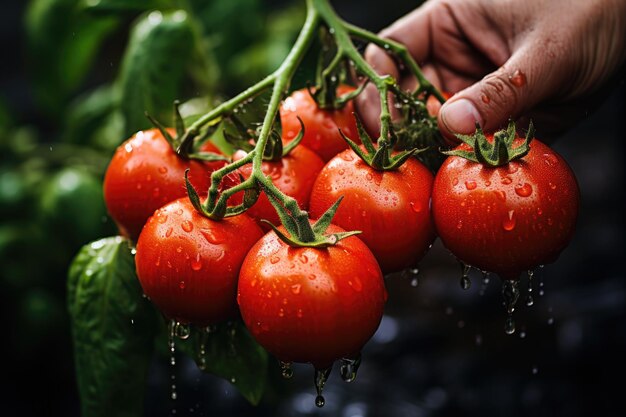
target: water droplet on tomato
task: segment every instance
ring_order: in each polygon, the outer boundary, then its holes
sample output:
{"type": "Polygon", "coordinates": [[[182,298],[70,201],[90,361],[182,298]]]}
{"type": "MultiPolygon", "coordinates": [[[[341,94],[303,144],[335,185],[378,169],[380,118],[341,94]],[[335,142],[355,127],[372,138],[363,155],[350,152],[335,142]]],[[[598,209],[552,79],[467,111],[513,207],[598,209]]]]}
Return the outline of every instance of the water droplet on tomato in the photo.
{"type": "Polygon", "coordinates": [[[510,177],[506,176],[502,178],[501,183],[504,185],[508,185],[512,183],[512,179],[510,177]]]}
{"type": "Polygon", "coordinates": [[[346,161],[353,161],[354,159],[354,158],[351,152],[345,152],[347,153],[342,153],[341,158],[346,161]]]}
{"type": "Polygon", "coordinates": [[[215,245],[220,244],[224,241],[224,237],[222,236],[220,232],[214,229],[204,229],[200,230],[200,232],[207,241],[211,244],[215,245]]]}
{"type": "Polygon", "coordinates": [[[370,181],[374,178],[373,177],[371,173],[367,173],[366,175],[366,179],[369,181],[370,181]]]}
{"type": "Polygon", "coordinates": [[[348,283],[355,291],[360,292],[362,289],[362,284],[361,280],[357,277],[352,278],[354,279],[348,281],[348,283]]]}
{"type": "Polygon", "coordinates": [[[454,186],[458,185],[459,181],[458,178],[454,178],[452,181],[452,185],[454,186]]]}
{"type": "Polygon", "coordinates": [[[316,406],[321,408],[325,405],[325,400],[322,394],[326,382],[330,374],[332,367],[324,369],[315,369],[315,374],[314,378],[317,395],[315,401],[316,406]]]}
{"type": "Polygon", "coordinates": [[[278,313],[278,317],[282,317],[280,318],[284,317],[284,309],[282,308],[280,308],[278,313]]]}
{"type": "Polygon", "coordinates": [[[481,97],[482,102],[486,104],[490,103],[490,97],[485,94],[482,94],[481,97]]]}
{"type": "Polygon", "coordinates": [[[180,281],[179,283],[179,287],[182,291],[184,289],[186,284],[185,283],[184,281],[180,281]]]}
{"type": "Polygon", "coordinates": [[[176,252],[178,253],[181,253],[182,252],[182,248],[183,247],[179,246],[176,248],[176,252]]]}
{"type": "Polygon", "coordinates": [[[486,180],[484,184],[485,184],[486,187],[489,187],[491,185],[491,181],[487,180],[486,180]]]}
{"type": "Polygon", "coordinates": [[[467,190],[472,190],[476,189],[477,185],[475,181],[471,180],[467,180],[469,181],[465,181],[465,185],[467,190]]]}
{"type": "Polygon", "coordinates": [[[343,175],[345,174],[345,170],[343,169],[339,169],[338,172],[339,175],[343,175]]]}
{"type": "Polygon", "coordinates": [[[302,309],[298,309],[296,314],[298,318],[302,318],[303,316],[303,311],[302,309]]]}
{"type": "Polygon", "coordinates": [[[292,363],[290,362],[279,361],[279,365],[281,370],[281,374],[284,379],[291,379],[293,376],[293,372],[292,363]]]}
{"type": "Polygon", "coordinates": [[[171,227],[169,228],[168,228],[165,234],[166,237],[170,237],[173,232],[173,228],[171,227]]]}
{"type": "Polygon", "coordinates": [[[192,259],[191,266],[192,270],[197,271],[201,270],[203,266],[203,263],[202,265],[200,254],[197,254],[195,259],[193,261],[192,259]]]}
{"type": "Polygon", "coordinates": [[[181,228],[186,232],[191,232],[193,229],[193,225],[190,221],[186,220],[184,220],[181,224],[181,228]]]}
{"type": "Polygon", "coordinates": [[[361,355],[360,353],[354,358],[345,358],[341,359],[340,374],[343,381],[348,383],[352,382],[356,379],[358,370],[361,363],[361,355]]]}
{"type": "Polygon", "coordinates": [[[417,213],[420,213],[422,210],[422,205],[418,202],[410,202],[410,206],[413,211],[417,213]]]}
{"type": "Polygon", "coordinates": [[[270,262],[271,264],[275,264],[279,262],[280,260],[281,259],[277,256],[271,256],[270,258],[270,262]]]}
{"type": "Polygon", "coordinates": [[[295,284],[291,286],[291,290],[293,294],[297,295],[300,294],[301,289],[301,285],[299,284],[295,284]]]}
{"type": "Polygon", "coordinates": [[[549,184],[549,186],[552,190],[556,190],[557,187],[554,183],[550,182],[549,182],[548,186],[549,184]]]}
{"type": "Polygon", "coordinates": [[[308,258],[305,254],[301,254],[299,258],[300,262],[303,264],[307,264],[308,262],[308,258]]]}
{"type": "Polygon", "coordinates": [[[515,228],[516,224],[516,218],[515,220],[514,210],[509,210],[507,216],[502,222],[502,226],[505,231],[511,231],[515,228]]]}
{"type": "Polygon", "coordinates": [[[517,87],[521,87],[525,85],[526,83],[526,77],[524,73],[520,70],[519,69],[515,70],[513,74],[509,76],[510,83],[517,87]]]}
{"type": "Polygon", "coordinates": [[[318,277],[314,274],[310,274],[309,276],[308,274],[308,279],[310,280],[314,280],[318,277]]]}
{"type": "Polygon", "coordinates": [[[522,197],[527,197],[531,195],[533,190],[531,185],[527,183],[523,183],[525,184],[519,184],[514,187],[516,194],[522,197]]]}
{"type": "Polygon", "coordinates": [[[157,222],[163,224],[168,221],[168,216],[166,215],[160,215],[158,216],[157,217],[157,222]]]}
{"type": "Polygon", "coordinates": [[[544,161],[548,166],[553,167],[558,163],[558,160],[556,156],[555,155],[546,153],[547,154],[543,154],[544,160],[544,161]]]}
{"type": "Polygon", "coordinates": [[[168,171],[167,167],[163,166],[158,168],[158,172],[162,174],[166,174],[168,171]]]}

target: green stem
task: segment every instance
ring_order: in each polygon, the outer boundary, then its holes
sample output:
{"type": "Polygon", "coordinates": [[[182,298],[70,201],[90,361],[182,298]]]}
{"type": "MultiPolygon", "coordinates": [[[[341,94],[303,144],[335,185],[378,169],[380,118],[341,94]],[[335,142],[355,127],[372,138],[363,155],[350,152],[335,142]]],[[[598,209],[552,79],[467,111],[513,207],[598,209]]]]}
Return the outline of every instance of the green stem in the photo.
{"type": "Polygon", "coordinates": [[[344,24],[345,29],[354,37],[367,41],[392,52],[402,59],[417,79],[418,83],[418,88],[417,92],[426,92],[434,95],[442,104],[446,101],[439,90],[431,83],[425,77],[419,66],[403,44],[397,42],[389,39],[384,39],[369,31],[345,22],[344,24]]]}

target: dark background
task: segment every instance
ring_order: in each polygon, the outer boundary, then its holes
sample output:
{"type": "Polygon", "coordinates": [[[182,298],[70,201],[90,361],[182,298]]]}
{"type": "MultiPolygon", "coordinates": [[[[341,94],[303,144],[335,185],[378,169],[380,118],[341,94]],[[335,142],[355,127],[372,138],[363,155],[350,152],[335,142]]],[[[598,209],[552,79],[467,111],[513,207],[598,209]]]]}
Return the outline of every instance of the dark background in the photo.
{"type": "MultiPolygon", "coordinates": [[[[495,276],[481,296],[481,274],[472,274],[473,286],[466,292],[459,287],[460,269],[438,242],[422,264],[418,287],[414,289],[404,277],[388,277],[389,301],[379,332],[365,348],[359,378],[352,384],[342,383],[335,370],[325,390],[327,404],[321,411],[315,408],[311,367],[296,366],[294,380],[282,382],[274,369],[273,384],[259,407],[250,407],[228,382],[200,373],[191,361],[180,357],[178,399],[175,404],[169,400],[167,359],[157,358],[153,364],[146,403],[146,416],[186,415],[223,416],[276,416],[321,415],[349,417],[366,416],[550,416],[622,415],[625,410],[622,396],[626,341],[625,337],[624,236],[623,230],[625,85],[622,77],[602,106],[585,120],[572,120],[572,128],[553,144],[577,174],[583,200],[576,236],[557,262],[537,271],[535,282],[535,306],[524,306],[525,282],[516,314],[517,332],[510,337],[503,333],[504,318],[499,281],[495,276]],[[539,297],[539,280],[544,283],[545,295],[539,297]]],[[[11,292],[4,287],[0,307],[5,328],[2,344],[3,375],[0,393],[1,415],[25,415],[78,416],[79,405],[74,378],[70,337],[64,303],[64,266],[50,268],[43,263],[41,253],[31,253],[30,268],[50,281],[11,292]],[[44,291],[47,308],[41,317],[25,321],[22,308],[44,291]]],[[[0,97],[10,110],[16,124],[35,130],[45,143],[53,144],[59,134],[59,125],[42,114],[36,105],[26,66],[22,20],[25,2],[5,2],[0,17],[0,97]]],[[[350,22],[377,31],[414,7],[407,1],[386,1],[383,8],[354,1],[335,2],[339,13],[350,22]]],[[[123,34],[105,45],[100,57],[118,64],[124,40],[123,34]]],[[[85,83],[90,86],[115,74],[115,67],[99,66],[85,83]]],[[[2,266],[3,282],[12,271],[2,266]]],[[[0,222],[11,225],[12,218],[6,215],[0,222]]]]}

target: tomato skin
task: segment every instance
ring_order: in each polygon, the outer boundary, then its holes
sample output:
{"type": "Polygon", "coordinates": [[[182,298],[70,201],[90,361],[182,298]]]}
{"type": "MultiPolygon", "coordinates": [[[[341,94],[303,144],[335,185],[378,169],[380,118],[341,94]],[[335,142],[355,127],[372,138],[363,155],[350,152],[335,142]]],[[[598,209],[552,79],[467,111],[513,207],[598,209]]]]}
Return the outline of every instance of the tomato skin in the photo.
{"type": "MultiPolygon", "coordinates": [[[[443,105],[439,101],[434,95],[430,95],[426,101],[426,108],[428,112],[431,117],[437,117],[442,106],[443,105]]],[[[453,95],[452,93],[441,91],[442,96],[447,100],[453,95]]]]}
{"type": "Polygon", "coordinates": [[[376,171],[365,163],[351,150],[347,150],[334,157],[321,171],[315,183],[311,194],[310,213],[313,218],[320,217],[340,196],[344,197],[332,222],[347,230],[359,230],[363,232],[358,236],[365,242],[375,255],[384,273],[396,271],[415,265],[424,255],[435,238],[434,228],[429,207],[433,180],[433,174],[422,164],[412,157],[396,171],[376,171]]]}
{"type": "MultiPolygon", "coordinates": [[[[437,173],[433,191],[432,208],[437,231],[445,246],[462,261],[479,269],[494,272],[506,279],[517,279],[522,272],[555,260],[573,236],[579,205],[579,190],[574,174],[562,157],[535,138],[530,144],[530,152],[524,157],[501,167],[491,168],[454,156],[448,158],[437,173]]],[[[521,139],[516,139],[515,145],[521,143],[521,139]]],[[[468,150],[468,145],[461,145],[468,150]]]]}
{"type": "MultiPolygon", "coordinates": [[[[318,108],[316,103],[306,88],[294,92],[280,105],[280,115],[283,134],[283,140],[289,142],[297,136],[301,129],[300,123],[297,118],[299,115],[305,127],[305,131],[301,144],[314,151],[326,162],[343,150],[349,147],[340,134],[339,129],[349,138],[355,142],[360,143],[355,119],[353,114],[355,110],[353,101],[347,102],[343,108],[336,110],[322,110],[318,108]]],[[[352,86],[342,85],[337,88],[337,95],[343,95],[355,90],[352,86]]]]}
{"type": "MultiPolygon", "coordinates": [[[[308,210],[310,196],[313,184],[319,172],[325,164],[316,153],[303,146],[297,146],[279,161],[263,161],[261,168],[262,172],[270,177],[275,186],[285,194],[295,199],[301,209],[308,210]]],[[[257,201],[246,213],[257,220],[264,219],[276,225],[280,223],[279,217],[266,195],[262,193],[257,201]]],[[[248,164],[238,169],[245,179],[249,178],[252,173],[252,165],[248,164]]],[[[244,158],[247,154],[244,150],[238,150],[233,156],[234,161],[244,158]]],[[[233,203],[241,203],[244,193],[237,193],[233,198],[233,203]]],[[[267,232],[271,228],[264,223],[259,224],[267,232]]]]}
{"type": "MultiPolygon", "coordinates": [[[[309,362],[319,369],[329,367],[336,359],[355,356],[375,332],[381,320],[387,295],[381,271],[373,255],[362,241],[354,236],[346,238],[335,245],[323,249],[290,247],[280,240],[274,232],[269,232],[250,250],[242,266],[238,286],[238,303],[244,321],[254,338],[278,359],[288,362],[309,362]]],[[[331,224],[327,232],[336,233],[343,230],[331,224]]]]}
{"type": "Polygon", "coordinates": [[[236,295],[237,279],[242,262],[248,251],[264,234],[251,218],[244,214],[217,221],[205,217],[195,210],[186,196],[170,203],[156,211],[146,224],[139,237],[135,259],[137,274],[144,292],[166,317],[177,321],[202,326],[216,323],[233,316],[236,311],[236,295]]]}
{"type": "Polygon", "coordinates": [[[213,171],[223,166],[224,162],[209,162],[186,160],[178,156],[156,128],[139,132],[118,147],[106,171],[104,182],[104,196],[108,211],[119,227],[120,233],[136,242],[143,225],[156,209],[171,201],[186,195],[184,175],[186,169],[190,169],[189,179],[200,195],[206,195],[210,182],[210,176],[213,171]]]}

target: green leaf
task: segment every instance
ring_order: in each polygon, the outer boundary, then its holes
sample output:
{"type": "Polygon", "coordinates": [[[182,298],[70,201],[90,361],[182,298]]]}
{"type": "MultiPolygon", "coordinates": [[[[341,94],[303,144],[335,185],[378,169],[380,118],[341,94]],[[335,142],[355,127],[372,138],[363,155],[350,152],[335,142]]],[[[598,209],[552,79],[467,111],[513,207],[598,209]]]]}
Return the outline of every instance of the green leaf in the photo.
{"type": "Polygon", "coordinates": [[[117,27],[118,19],[113,17],[93,16],[87,13],[79,7],[79,0],[35,0],[30,2],[26,15],[26,31],[28,64],[35,86],[35,93],[41,105],[52,115],[57,115],[64,109],[64,105],[72,92],[79,87],[98,52],[100,43],[117,27]]]}
{"type": "Polygon", "coordinates": [[[104,85],[74,100],[66,112],[65,125],[63,139],[66,142],[78,144],[89,144],[104,150],[111,151],[117,147],[123,139],[120,123],[120,115],[117,109],[119,99],[115,89],[108,85],[104,85]]]}
{"type": "Polygon", "coordinates": [[[138,130],[152,127],[145,115],[146,112],[166,125],[173,123],[171,110],[172,102],[179,97],[181,84],[185,70],[193,54],[194,35],[187,13],[181,10],[165,13],[154,11],[140,18],[134,27],[123,59],[121,72],[118,79],[121,96],[121,109],[125,119],[124,137],[129,136],[138,130]]]}
{"type": "Polygon", "coordinates": [[[241,321],[222,323],[211,330],[209,334],[203,329],[192,329],[192,333],[189,339],[184,341],[177,341],[177,346],[193,357],[201,370],[221,377],[231,382],[249,402],[255,405],[259,403],[265,388],[267,380],[268,362],[268,354],[261,346],[257,344],[241,321]]]}
{"type": "Polygon", "coordinates": [[[146,383],[146,376],[153,349],[157,326],[157,316],[150,302],[142,297],[142,291],[135,273],[134,261],[129,242],[121,237],[112,237],[97,241],[83,247],[70,266],[68,281],[68,306],[71,318],[77,378],[83,417],[133,417],[142,415],[144,387],[146,383]]]}

